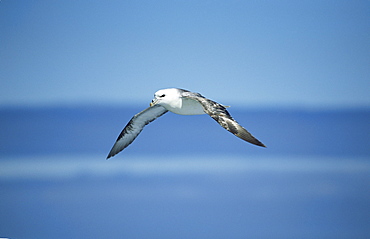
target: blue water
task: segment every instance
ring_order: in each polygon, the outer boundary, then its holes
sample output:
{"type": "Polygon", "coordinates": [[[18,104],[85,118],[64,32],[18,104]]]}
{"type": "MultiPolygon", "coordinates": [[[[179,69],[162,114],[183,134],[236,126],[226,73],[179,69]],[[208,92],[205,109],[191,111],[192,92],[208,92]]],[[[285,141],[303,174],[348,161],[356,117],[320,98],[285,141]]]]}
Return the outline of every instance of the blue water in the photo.
{"type": "Polygon", "coordinates": [[[110,160],[104,160],[121,129],[140,108],[97,107],[82,107],[34,108],[9,108],[0,110],[0,237],[17,238],[367,238],[370,234],[370,110],[274,110],[230,109],[230,113],[259,139],[267,145],[266,149],[245,143],[223,129],[207,116],[182,116],[168,114],[148,125],[135,142],[122,152],[110,160]]]}

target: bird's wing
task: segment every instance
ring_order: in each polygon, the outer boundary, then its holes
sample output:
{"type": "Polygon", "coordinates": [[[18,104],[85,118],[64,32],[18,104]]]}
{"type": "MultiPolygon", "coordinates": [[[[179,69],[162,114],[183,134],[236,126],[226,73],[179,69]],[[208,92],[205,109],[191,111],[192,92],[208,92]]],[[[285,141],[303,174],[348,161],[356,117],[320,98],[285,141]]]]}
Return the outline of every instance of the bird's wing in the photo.
{"type": "Polygon", "coordinates": [[[259,146],[266,147],[265,145],[253,136],[244,128],[240,124],[234,120],[224,106],[218,103],[208,99],[197,93],[187,92],[183,92],[181,96],[190,99],[195,100],[201,104],[205,112],[221,125],[224,128],[238,137],[248,142],[259,146]]]}
{"type": "Polygon", "coordinates": [[[138,136],[145,126],[151,122],[164,114],[168,111],[163,107],[159,105],[155,105],[144,110],[132,117],[132,118],[125,127],[120,134],[117,139],[114,145],[106,158],[108,159],[121,151],[134,141],[137,136],[138,136]]]}

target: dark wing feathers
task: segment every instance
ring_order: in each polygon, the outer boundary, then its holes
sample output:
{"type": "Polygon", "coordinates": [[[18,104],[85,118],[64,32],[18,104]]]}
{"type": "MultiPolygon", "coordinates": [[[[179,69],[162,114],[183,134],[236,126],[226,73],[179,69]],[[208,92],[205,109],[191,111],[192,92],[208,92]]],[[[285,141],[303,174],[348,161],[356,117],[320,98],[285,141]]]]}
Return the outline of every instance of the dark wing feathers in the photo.
{"type": "Polygon", "coordinates": [[[138,136],[145,126],[157,118],[168,112],[165,108],[159,105],[155,105],[148,108],[135,115],[131,119],[122,131],[118,137],[114,145],[106,158],[108,159],[121,151],[134,141],[137,136],[138,136]]]}
{"type": "Polygon", "coordinates": [[[208,99],[204,98],[202,95],[198,94],[184,92],[182,97],[184,97],[198,101],[203,107],[204,111],[216,121],[224,128],[238,137],[248,142],[259,146],[266,147],[265,145],[253,136],[244,128],[234,120],[224,106],[218,103],[208,99]]]}

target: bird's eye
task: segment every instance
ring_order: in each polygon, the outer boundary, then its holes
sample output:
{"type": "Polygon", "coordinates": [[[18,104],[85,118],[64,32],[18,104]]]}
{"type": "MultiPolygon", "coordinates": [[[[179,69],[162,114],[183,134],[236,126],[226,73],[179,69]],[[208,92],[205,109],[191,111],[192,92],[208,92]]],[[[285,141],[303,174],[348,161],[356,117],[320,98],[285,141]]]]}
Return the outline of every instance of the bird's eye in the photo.
{"type": "Polygon", "coordinates": [[[158,97],[162,98],[165,97],[165,94],[163,94],[158,97]]]}

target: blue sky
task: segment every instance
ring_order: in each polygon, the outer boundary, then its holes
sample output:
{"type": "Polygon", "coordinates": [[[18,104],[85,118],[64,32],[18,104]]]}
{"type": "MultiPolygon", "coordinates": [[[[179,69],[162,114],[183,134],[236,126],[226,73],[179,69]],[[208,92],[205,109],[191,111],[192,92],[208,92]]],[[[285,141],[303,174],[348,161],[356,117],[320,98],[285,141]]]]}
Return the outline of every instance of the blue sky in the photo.
{"type": "Polygon", "coordinates": [[[199,92],[210,98],[227,105],[247,106],[364,107],[370,107],[370,1],[187,1],[183,0],[159,1],[17,1],[2,0],[0,6],[0,105],[42,105],[100,103],[107,104],[148,104],[156,90],[169,87],[179,87],[199,92]]]}

